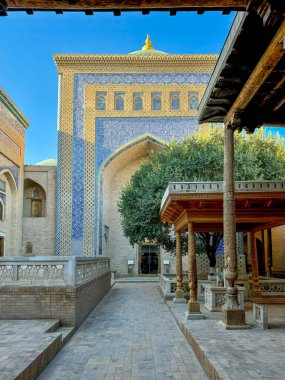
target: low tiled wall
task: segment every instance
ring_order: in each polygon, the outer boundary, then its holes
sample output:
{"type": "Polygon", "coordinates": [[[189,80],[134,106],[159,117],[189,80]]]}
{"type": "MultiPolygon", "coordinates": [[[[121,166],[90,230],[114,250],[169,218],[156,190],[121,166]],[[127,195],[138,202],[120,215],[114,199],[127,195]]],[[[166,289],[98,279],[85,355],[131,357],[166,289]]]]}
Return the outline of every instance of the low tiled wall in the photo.
{"type": "Polygon", "coordinates": [[[63,326],[73,326],[78,327],[101,299],[108,291],[111,285],[111,273],[108,272],[98,277],[90,280],[78,286],[23,286],[10,285],[0,286],[0,319],[60,319],[63,326]]]}

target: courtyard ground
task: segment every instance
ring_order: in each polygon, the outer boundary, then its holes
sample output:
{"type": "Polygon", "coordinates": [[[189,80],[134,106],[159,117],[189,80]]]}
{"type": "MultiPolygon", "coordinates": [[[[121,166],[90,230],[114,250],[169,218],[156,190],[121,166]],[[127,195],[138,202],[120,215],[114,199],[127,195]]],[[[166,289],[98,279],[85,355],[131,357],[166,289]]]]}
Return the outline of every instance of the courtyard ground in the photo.
{"type": "Polygon", "coordinates": [[[208,379],[192,350],[177,325],[167,306],[163,301],[159,292],[157,283],[116,283],[112,289],[97,306],[61,351],[49,365],[39,378],[41,380],[69,380],[73,379],[90,380],[138,379],[153,380],[182,379],[201,380],[208,379]]]}
{"type": "MultiPolygon", "coordinates": [[[[165,380],[169,379],[198,380],[212,379],[235,380],[265,379],[280,380],[285,378],[285,311],[284,307],[275,305],[269,308],[269,329],[265,330],[255,327],[244,330],[227,331],[218,324],[220,313],[208,312],[202,307],[206,320],[185,321],[184,314],[188,305],[162,301],[157,282],[116,282],[110,291],[91,313],[85,321],[50,363],[39,377],[40,380],[113,380],[118,379],[129,380],[165,380]]],[[[40,362],[43,366],[60,349],[62,338],[68,336],[71,329],[58,327],[59,321],[36,320],[38,321],[0,321],[0,380],[31,379],[40,362]],[[25,371],[25,377],[17,377],[25,371]]],[[[250,303],[246,303],[246,321],[251,322],[252,311],[250,303]]]]}

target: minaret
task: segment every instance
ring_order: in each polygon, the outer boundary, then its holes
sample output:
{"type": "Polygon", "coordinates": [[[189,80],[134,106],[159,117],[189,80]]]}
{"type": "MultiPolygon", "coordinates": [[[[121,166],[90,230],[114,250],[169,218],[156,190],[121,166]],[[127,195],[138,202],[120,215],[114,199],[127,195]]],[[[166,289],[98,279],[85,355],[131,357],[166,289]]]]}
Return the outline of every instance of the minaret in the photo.
{"type": "Polygon", "coordinates": [[[149,35],[148,33],[145,41],[145,45],[142,48],[142,50],[155,50],[151,43],[151,40],[149,35]]]}

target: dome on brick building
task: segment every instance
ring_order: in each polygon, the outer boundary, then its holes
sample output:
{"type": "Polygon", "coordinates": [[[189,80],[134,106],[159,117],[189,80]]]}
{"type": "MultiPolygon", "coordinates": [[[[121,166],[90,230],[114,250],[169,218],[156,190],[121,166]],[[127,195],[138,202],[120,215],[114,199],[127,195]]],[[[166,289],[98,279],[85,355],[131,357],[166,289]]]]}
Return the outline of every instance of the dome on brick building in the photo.
{"type": "Polygon", "coordinates": [[[44,160],[36,164],[38,166],[57,166],[57,160],[55,159],[47,159],[45,160],[44,160]]]}

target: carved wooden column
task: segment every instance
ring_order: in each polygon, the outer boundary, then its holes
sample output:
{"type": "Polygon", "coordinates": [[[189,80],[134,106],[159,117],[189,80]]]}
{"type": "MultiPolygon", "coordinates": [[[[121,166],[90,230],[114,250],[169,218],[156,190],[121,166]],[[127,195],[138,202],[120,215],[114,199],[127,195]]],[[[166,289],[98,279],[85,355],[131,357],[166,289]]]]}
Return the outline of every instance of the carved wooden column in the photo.
{"type": "Polygon", "coordinates": [[[182,268],[182,263],[181,242],[181,234],[180,232],[176,232],[176,291],[175,295],[174,302],[186,302],[185,298],[184,297],[183,283],[182,268]]]}
{"type": "Polygon", "coordinates": [[[237,270],[236,225],[235,217],[234,170],[234,131],[231,125],[229,124],[224,126],[224,181],[223,208],[224,242],[224,254],[225,276],[228,285],[225,299],[225,303],[222,307],[222,323],[225,328],[238,328],[245,324],[245,311],[241,309],[238,300],[238,288],[234,285],[238,275],[237,270]]]}
{"type": "Polygon", "coordinates": [[[271,277],[272,275],[272,234],[271,229],[269,229],[265,231],[266,233],[266,253],[267,251],[266,260],[266,275],[267,277],[271,277]]]}
{"type": "Polygon", "coordinates": [[[200,304],[197,298],[197,289],[198,283],[197,276],[196,253],[195,240],[195,236],[193,227],[193,223],[189,222],[188,223],[188,264],[189,268],[188,269],[189,289],[190,295],[190,299],[188,303],[188,313],[186,313],[186,319],[204,319],[204,315],[200,311],[200,304]]]}
{"type": "Polygon", "coordinates": [[[257,297],[261,297],[262,293],[259,287],[259,276],[258,263],[258,259],[256,245],[255,233],[250,231],[251,249],[252,271],[252,298],[257,297]]]}

